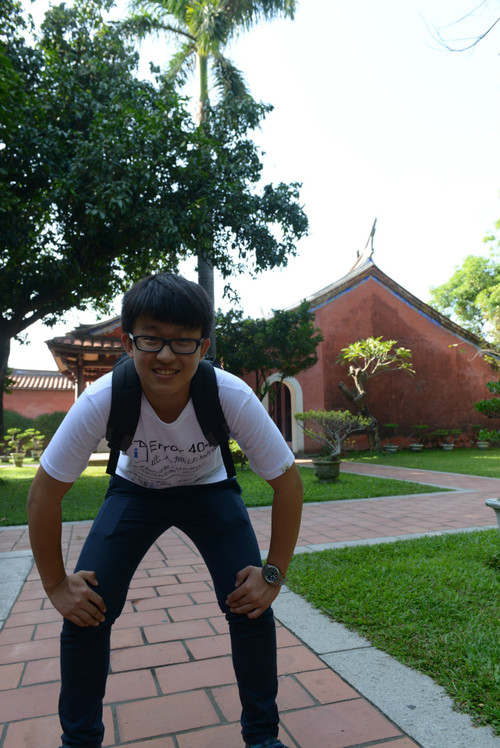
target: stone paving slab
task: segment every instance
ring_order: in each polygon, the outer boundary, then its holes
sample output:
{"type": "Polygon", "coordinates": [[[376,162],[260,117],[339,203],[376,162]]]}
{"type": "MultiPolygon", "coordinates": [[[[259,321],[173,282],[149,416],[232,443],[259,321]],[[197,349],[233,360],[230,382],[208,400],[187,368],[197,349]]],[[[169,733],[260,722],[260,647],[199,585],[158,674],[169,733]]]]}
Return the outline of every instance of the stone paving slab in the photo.
{"type": "Polygon", "coordinates": [[[33,559],[31,551],[11,551],[0,553],[0,629],[1,629],[17,597],[22,586],[33,566],[33,559]]]}
{"type": "Polygon", "coordinates": [[[426,748],[500,748],[500,737],[494,735],[490,729],[485,727],[479,728],[472,726],[469,716],[454,711],[452,699],[428,677],[402,664],[384,652],[372,646],[368,640],[314,609],[298,595],[287,590],[277,598],[274,607],[277,618],[320,656],[328,666],[422,746],[426,748]]]}

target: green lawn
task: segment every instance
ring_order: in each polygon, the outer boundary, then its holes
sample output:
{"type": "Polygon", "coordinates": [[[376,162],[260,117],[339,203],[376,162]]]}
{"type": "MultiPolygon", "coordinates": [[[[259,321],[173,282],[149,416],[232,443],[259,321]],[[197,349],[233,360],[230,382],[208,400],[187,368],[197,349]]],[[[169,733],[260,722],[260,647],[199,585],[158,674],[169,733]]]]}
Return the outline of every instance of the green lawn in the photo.
{"type": "MultiPolygon", "coordinates": [[[[305,502],[330,501],[369,497],[419,493],[437,491],[441,489],[410,482],[345,474],[334,484],[319,483],[310,468],[299,468],[303,479],[305,502]]],[[[109,479],[103,467],[89,467],[82,475],[68,493],[63,502],[63,521],[75,521],[92,519],[101,505],[109,479]]],[[[0,526],[26,524],[26,500],[31,482],[36,471],[35,467],[26,466],[22,468],[4,467],[0,468],[0,526]]],[[[248,507],[264,506],[272,504],[272,491],[268,484],[248,469],[238,470],[238,479],[242,487],[244,500],[248,507]]]]}
{"type": "Polygon", "coordinates": [[[500,735],[500,534],[493,530],[354,547],[295,556],[288,573],[289,587],[335,620],[360,633],[376,646],[402,662],[425,673],[444,687],[459,709],[471,714],[476,724],[489,724],[500,735]]]}
{"type": "MultiPolygon", "coordinates": [[[[340,475],[339,481],[331,483],[320,483],[316,478],[311,468],[299,467],[304,486],[304,502],[318,502],[344,500],[360,498],[422,493],[443,491],[442,489],[423,485],[414,482],[354,475],[345,473],[340,475]]],[[[269,505],[272,499],[272,490],[268,484],[249,470],[238,471],[238,478],[243,490],[243,497],[247,506],[252,507],[256,506],[269,505]]]]}
{"type": "Polygon", "coordinates": [[[451,472],[488,477],[500,478],[500,447],[495,447],[485,451],[473,448],[457,448],[450,452],[445,452],[439,449],[426,449],[418,453],[412,452],[408,449],[401,450],[396,453],[351,452],[343,459],[350,461],[384,465],[451,472]]]}

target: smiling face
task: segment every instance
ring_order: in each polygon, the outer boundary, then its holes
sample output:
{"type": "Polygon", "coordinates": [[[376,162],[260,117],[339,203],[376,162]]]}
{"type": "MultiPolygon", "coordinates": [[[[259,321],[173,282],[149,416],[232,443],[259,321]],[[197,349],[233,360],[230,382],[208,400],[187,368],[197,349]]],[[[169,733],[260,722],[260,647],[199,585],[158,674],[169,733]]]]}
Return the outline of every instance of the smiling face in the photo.
{"type": "MultiPolygon", "coordinates": [[[[205,338],[194,354],[175,354],[167,344],[160,351],[155,353],[140,351],[135,346],[127,333],[123,333],[121,339],[126,351],[133,359],[146,398],[161,420],[169,422],[175,421],[189,401],[191,380],[195,373],[199,363],[209,347],[210,341],[205,338]]],[[[202,335],[201,328],[192,329],[181,325],[157,321],[148,316],[139,316],[133,325],[132,334],[156,336],[166,339],[179,338],[193,338],[200,339],[202,335]]]]}

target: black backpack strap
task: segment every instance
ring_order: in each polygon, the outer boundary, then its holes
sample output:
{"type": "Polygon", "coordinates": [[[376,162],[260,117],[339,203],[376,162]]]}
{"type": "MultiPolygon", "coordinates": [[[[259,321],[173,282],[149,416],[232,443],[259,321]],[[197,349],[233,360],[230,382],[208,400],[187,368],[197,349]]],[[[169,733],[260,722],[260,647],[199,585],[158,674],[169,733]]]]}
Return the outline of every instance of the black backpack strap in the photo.
{"type": "Polygon", "coordinates": [[[220,447],[228,478],[234,477],[236,472],[229,446],[229,429],[221,405],[218,392],[218,388],[214,366],[210,361],[202,360],[191,382],[191,396],[196,416],[203,433],[209,444],[220,447]]]}
{"type": "Polygon", "coordinates": [[[110,453],[106,473],[114,475],[120,452],[128,449],[132,442],[140,415],[142,390],[139,378],[137,374],[133,360],[125,353],[115,363],[112,376],[112,390],[111,407],[106,430],[106,436],[110,453]]]}
{"type": "Polygon", "coordinates": [[[226,470],[227,475],[228,479],[236,476],[236,471],[233,460],[229,445],[229,439],[220,444],[221,453],[226,470]]]}

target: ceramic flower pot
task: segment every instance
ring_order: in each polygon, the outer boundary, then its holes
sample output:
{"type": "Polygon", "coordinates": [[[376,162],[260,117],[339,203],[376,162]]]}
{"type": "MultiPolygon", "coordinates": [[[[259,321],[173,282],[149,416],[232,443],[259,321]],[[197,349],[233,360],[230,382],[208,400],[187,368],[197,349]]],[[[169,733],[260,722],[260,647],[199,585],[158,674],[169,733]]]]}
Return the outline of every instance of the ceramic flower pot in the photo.
{"type": "Polygon", "coordinates": [[[488,506],[492,508],[495,512],[499,530],[500,533],[500,499],[489,499],[484,503],[488,506]]]}
{"type": "Polygon", "coordinates": [[[388,453],[394,453],[398,451],[398,449],[397,445],[393,444],[387,444],[384,446],[384,450],[388,453]]]}
{"type": "Polygon", "coordinates": [[[312,463],[313,461],[314,474],[320,482],[330,482],[338,479],[341,459],[337,457],[331,458],[313,458],[312,463]]]}

